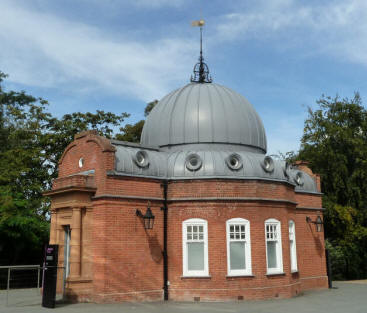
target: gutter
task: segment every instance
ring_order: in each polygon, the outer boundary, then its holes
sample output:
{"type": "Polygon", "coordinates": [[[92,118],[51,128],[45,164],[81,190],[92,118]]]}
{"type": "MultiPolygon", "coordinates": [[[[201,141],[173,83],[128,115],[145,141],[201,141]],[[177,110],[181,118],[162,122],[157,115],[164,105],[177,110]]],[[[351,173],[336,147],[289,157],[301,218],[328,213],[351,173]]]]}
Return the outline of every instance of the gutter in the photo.
{"type": "Polygon", "coordinates": [[[168,284],[168,265],[167,244],[167,239],[168,213],[167,194],[168,186],[168,182],[167,180],[163,180],[162,184],[163,190],[163,207],[160,209],[163,210],[163,264],[163,278],[164,282],[163,286],[164,294],[164,300],[167,301],[169,297],[168,284]]]}

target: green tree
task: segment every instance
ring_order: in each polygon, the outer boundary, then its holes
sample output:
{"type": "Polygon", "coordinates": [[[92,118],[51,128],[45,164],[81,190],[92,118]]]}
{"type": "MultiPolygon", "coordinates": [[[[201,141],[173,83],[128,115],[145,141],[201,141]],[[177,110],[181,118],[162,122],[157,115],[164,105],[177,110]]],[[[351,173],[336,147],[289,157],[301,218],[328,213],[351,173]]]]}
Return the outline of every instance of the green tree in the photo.
{"type": "Polygon", "coordinates": [[[150,113],[154,107],[155,107],[158,102],[159,101],[155,99],[155,100],[152,101],[148,103],[144,110],[144,116],[147,117],[150,113]]]}
{"type": "Polygon", "coordinates": [[[47,198],[43,197],[42,193],[51,187],[51,180],[57,176],[57,163],[66,146],[73,140],[75,134],[88,129],[96,129],[100,134],[109,138],[114,136],[114,129],[121,124],[128,115],[124,113],[117,115],[109,112],[99,111],[95,113],[78,113],[67,114],[60,118],[53,117],[47,110],[48,101],[28,95],[23,91],[5,91],[2,83],[7,76],[0,71],[0,262],[7,264],[14,264],[20,262],[26,262],[25,255],[41,255],[42,244],[47,242],[49,223],[48,218],[49,202],[47,198]],[[18,258],[22,254],[22,261],[18,258]]]}
{"type": "MultiPolygon", "coordinates": [[[[141,120],[134,124],[126,124],[124,127],[120,128],[121,134],[116,134],[116,139],[130,142],[139,143],[140,141],[142,131],[145,121],[146,120],[141,120]]],[[[154,101],[149,102],[145,108],[144,112],[144,116],[147,117],[151,111],[158,102],[158,100],[154,100],[154,101]]]]}
{"type": "Polygon", "coordinates": [[[33,248],[38,251],[47,238],[48,226],[42,195],[44,184],[48,172],[41,169],[45,161],[43,157],[44,153],[39,143],[41,139],[43,130],[50,116],[44,109],[47,102],[42,99],[33,97],[23,92],[5,91],[2,86],[3,79],[7,76],[0,72],[0,204],[0,259],[5,262],[16,263],[21,251],[25,254],[32,253],[33,248]]]}
{"type": "Polygon", "coordinates": [[[367,277],[367,159],[367,112],[362,105],[360,96],[357,92],[352,99],[342,99],[338,97],[332,98],[323,96],[318,102],[319,108],[315,110],[308,109],[308,117],[305,122],[304,132],[301,142],[301,147],[297,159],[310,161],[310,166],[313,171],[321,175],[321,180],[323,196],[323,205],[326,209],[325,214],[325,235],[328,240],[328,244],[333,254],[338,256],[338,265],[334,270],[339,278],[356,278],[367,277]]]}

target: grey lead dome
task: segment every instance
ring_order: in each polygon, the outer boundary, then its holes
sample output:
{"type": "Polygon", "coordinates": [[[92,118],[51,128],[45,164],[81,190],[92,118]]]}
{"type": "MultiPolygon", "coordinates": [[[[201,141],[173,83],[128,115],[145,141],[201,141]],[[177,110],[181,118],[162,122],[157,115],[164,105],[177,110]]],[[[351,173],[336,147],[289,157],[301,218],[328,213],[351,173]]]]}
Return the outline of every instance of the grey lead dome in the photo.
{"type": "Polygon", "coordinates": [[[142,132],[141,141],[141,146],[148,146],[159,147],[163,150],[185,150],[194,148],[200,150],[220,150],[224,144],[226,149],[255,152],[265,154],[267,149],[266,137],[263,123],[251,104],[242,96],[229,88],[213,83],[191,83],[170,93],[161,100],[151,112],[146,121],[142,132]]]}

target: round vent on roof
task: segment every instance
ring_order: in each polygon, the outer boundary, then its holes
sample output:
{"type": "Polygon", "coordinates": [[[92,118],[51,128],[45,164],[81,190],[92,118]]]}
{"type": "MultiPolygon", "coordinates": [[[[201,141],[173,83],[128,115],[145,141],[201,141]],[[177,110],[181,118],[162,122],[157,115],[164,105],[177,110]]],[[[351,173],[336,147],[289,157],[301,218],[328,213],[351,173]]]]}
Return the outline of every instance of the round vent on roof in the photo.
{"type": "Polygon", "coordinates": [[[288,178],[289,178],[289,174],[288,171],[289,171],[291,166],[289,162],[285,161],[283,167],[283,172],[285,177],[288,178]]]}
{"type": "Polygon", "coordinates": [[[140,151],[137,151],[133,158],[133,159],[137,166],[144,168],[148,166],[149,165],[149,161],[147,152],[143,150],[138,150],[140,151]]]}
{"type": "Polygon", "coordinates": [[[186,168],[191,171],[196,171],[200,169],[202,165],[202,161],[199,155],[194,153],[192,153],[188,155],[186,159],[186,168]]]}
{"type": "Polygon", "coordinates": [[[298,171],[294,179],[295,183],[300,186],[303,186],[304,182],[303,173],[300,171],[298,171]]]}
{"type": "Polygon", "coordinates": [[[239,154],[235,153],[234,153],[230,155],[224,160],[229,168],[233,170],[238,170],[242,168],[243,167],[243,163],[242,158],[239,154]]]}
{"type": "Polygon", "coordinates": [[[266,156],[263,160],[261,164],[261,165],[264,170],[265,171],[269,173],[273,172],[274,170],[274,163],[273,159],[269,156],[266,156]]]}

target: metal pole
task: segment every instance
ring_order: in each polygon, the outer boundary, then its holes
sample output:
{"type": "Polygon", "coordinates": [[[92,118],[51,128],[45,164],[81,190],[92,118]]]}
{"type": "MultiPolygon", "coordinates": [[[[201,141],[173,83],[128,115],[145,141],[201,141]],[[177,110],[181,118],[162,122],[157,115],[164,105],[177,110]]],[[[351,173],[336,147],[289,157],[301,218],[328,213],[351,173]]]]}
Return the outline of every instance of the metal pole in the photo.
{"type": "Polygon", "coordinates": [[[163,194],[164,198],[163,207],[163,242],[163,273],[164,283],[163,287],[164,293],[164,299],[166,302],[169,298],[168,281],[168,265],[167,244],[167,236],[168,218],[167,191],[168,187],[168,183],[165,179],[165,181],[163,181],[163,194]]]}
{"type": "Polygon", "coordinates": [[[331,262],[330,258],[329,251],[328,249],[325,249],[327,270],[328,282],[328,286],[330,289],[333,288],[332,285],[332,275],[331,262]]]}
{"type": "Polygon", "coordinates": [[[38,274],[37,283],[38,295],[40,291],[40,267],[38,267],[38,274]]]}
{"type": "Polygon", "coordinates": [[[7,295],[6,304],[8,307],[8,299],[10,284],[10,275],[11,269],[9,266],[8,270],[8,274],[7,285],[7,295]]]}
{"type": "Polygon", "coordinates": [[[63,296],[63,300],[65,300],[66,296],[66,267],[64,267],[63,271],[62,269],[63,273],[63,292],[62,290],[63,296]]]}
{"type": "Polygon", "coordinates": [[[202,26],[200,26],[200,58],[202,58],[202,26]]]}

